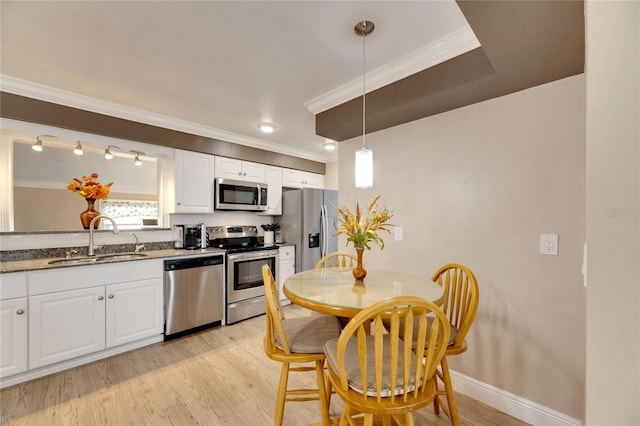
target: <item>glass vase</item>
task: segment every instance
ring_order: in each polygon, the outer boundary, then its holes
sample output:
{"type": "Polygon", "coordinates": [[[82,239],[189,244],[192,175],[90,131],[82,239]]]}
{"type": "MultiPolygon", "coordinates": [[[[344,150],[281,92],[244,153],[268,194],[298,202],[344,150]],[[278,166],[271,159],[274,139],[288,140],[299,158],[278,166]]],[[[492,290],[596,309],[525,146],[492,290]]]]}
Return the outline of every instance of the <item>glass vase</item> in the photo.
{"type": "Polygon", "coordinates": [[[357,264],[355,268],[353,268],[352,273],[357,283],[358,282],[362,282],[366,276],[367,272],[363,265],[362,259],[364,248],[356,248],[357,256],[357,264]]]}
{"type": "MultiPolygon", "coordinates": [[[[80,218],[84,229],[89,229],[91,222],[95,217],[100,215],[100,212],[95,209],[95,205],[96,199],[86,198],[87,204],[87,209],[80,213],[80,218]]],[[[94,222],[94,229],[98,229],[100,224],[100,218],[94,222]]]]}

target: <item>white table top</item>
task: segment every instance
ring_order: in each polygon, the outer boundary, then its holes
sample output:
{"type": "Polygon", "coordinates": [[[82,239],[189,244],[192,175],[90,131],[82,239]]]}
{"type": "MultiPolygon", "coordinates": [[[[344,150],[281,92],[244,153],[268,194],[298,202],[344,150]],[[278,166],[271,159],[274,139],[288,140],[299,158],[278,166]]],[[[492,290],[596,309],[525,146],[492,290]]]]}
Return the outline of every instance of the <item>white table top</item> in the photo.
{"type": "Polygon", "coordinates": [[[284,294],[294,303],[312,310],[329,314],[347,317],[353,317],[361,310],[379,301],[390,297],[401,296],[416,296],[424,298],[440,305],[444,289],[439,285],[426,278],[395,271],[372,269],[367,269],[367,275],[364,281],[364,285],[356,284],[350,269],[334,268],[324,268],[302,271],[291,276],[284,282],[284,294]]]}

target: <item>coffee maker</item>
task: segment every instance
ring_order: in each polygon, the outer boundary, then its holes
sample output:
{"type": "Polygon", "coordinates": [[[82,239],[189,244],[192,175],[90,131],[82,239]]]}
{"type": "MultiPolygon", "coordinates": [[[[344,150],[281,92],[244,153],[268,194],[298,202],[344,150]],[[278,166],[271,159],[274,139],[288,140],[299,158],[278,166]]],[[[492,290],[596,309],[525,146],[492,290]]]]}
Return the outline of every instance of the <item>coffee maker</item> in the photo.
{"type": "Polygon", "coordinates": [[[208,244],[208,240],[206,228],[206,225],[201,223],[196,225],[184,225],[184,248],[192,250],[197,249],[206,249],[208,244]]]}

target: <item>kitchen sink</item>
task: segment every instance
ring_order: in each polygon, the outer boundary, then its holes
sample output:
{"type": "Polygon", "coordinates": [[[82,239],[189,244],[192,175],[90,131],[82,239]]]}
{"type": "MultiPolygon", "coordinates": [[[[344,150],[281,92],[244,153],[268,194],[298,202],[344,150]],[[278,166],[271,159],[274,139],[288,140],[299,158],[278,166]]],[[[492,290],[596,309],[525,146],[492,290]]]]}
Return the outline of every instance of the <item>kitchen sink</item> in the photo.
{"type": "Polygon", "coordinates": [[[144,253],[117,253],[113,254],[108,254],[92,257],[84,257],[64,259],[58,259],[47,262],[48,264],[55,265],[67,265],[71,266],[78,265],[87,265],[105,262],[132,260],[147,257],[148,255],[144,253]]]}
{"type": "Polygon", "coordinates": [[[59,259],[53,260],[48,262],[48,264],[55,265],[82,265],[95,264],[97,260],[96,258],[72,258],[68,259],[59,259]]]}
{"type": "Polygon", "coordinates": [[[95,257],[97,262],[104,261],[113,261],[122,260],[120,261],[137,259],[147,257],[148,255],[144,253],[122,253],[118,254],[108,254],[95,257]]]}

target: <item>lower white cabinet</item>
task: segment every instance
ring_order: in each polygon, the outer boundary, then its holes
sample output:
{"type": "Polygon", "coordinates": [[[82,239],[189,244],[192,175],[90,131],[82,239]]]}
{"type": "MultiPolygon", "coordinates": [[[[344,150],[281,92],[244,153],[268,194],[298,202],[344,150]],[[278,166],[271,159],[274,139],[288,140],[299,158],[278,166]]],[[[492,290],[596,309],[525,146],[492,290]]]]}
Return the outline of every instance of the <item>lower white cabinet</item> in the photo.
{"type": "Polygon", "coordinates": [[[279,248],[279,271],[278,275],[279,283],[279,291],[281,302],[284,305],[290,303],[289,299],[284,295],[283,288],[285,280],[295,273],[295,245],[284,245],[279,248]]]}
{"type": "Polygon", "coordinates": [[[27,297],[22,297],[18,298],[10,299],[0,301],[0,377],[5,377],[26,371],[28,366],[27,362],[28,358],[27,334],[28,330],[27,297]]]}
{"type": "Polygon", "coordinates": [[[111,347],[137,340],[163,332],[163,281],[160,277],[129,283],[115,284],[106,287],[106,346],[111,347]]]}
{"type": "Polygon", "coordinates": [[[66,360],[162,333],[163,329],[163,282],[161,277],[152,279],[31,296],[29,300],[31,310],[29,332],[29,365],[32,369],[66,360]]]}
{"type": "Polygon", "coordinates": [[[29,297],[30,311],[29,342],[29,366],[33,369],[98,351],[105,348],[105,308],[104,287],[93,287],[93,288],[74,290],[33,296],[29,297]]]}

